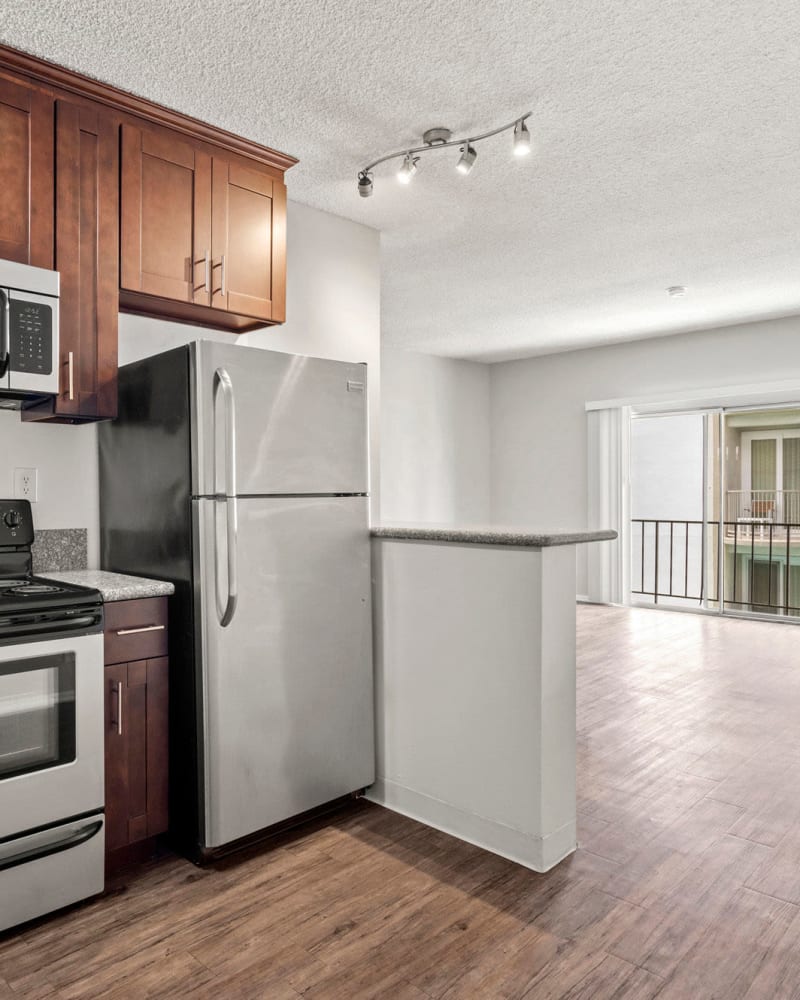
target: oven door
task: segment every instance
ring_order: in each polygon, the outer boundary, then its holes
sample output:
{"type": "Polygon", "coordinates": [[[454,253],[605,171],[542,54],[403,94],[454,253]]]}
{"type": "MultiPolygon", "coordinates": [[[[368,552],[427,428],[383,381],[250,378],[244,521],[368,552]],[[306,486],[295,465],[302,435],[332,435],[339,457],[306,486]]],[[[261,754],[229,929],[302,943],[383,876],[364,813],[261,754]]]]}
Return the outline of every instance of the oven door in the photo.
{"type": "Polygon", "coordinates": [[[104,808],[103,691],[103,636],[97,634],[0,646],[0,840],[104,808]]]}

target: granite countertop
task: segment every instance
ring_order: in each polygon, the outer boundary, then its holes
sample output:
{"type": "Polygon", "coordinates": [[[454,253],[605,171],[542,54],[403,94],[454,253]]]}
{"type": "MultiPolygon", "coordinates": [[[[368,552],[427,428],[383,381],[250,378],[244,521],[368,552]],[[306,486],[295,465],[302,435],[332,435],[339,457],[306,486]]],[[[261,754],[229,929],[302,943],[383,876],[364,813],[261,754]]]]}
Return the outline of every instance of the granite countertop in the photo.
{"type": "Polygon", "coordinates": [[[175,589],[173,583],[97,570],[74,570],[70,571],[42,571],[41,576],[68,583],[94,588],[100,592],[105,602],[109,602],[172,595],[175,589]]]}
{"type": "Polygon", "coordinates": [[[580,531],[556,529],[544,531],[522,527],[441,525],[433,524],[418,524],[376,525],[371,528],[371,535],[377,538],[455,543],[467,543],[538,548],[616,539],[618,533],[613,530],[580,531]]]}

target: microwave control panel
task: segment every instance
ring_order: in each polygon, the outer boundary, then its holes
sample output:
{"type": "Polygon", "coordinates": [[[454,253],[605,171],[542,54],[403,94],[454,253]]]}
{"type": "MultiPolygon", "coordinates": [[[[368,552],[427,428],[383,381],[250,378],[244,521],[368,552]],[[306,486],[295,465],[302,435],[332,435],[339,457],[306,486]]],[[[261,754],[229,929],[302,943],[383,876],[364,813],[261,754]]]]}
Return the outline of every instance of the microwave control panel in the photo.
{"type": "Polygon", "coordinates": [[[46,375],[52,373],[53,321],[53,307],[47,304],[19,299],[10,299],[10,367],[12,371],[46,375]]]}

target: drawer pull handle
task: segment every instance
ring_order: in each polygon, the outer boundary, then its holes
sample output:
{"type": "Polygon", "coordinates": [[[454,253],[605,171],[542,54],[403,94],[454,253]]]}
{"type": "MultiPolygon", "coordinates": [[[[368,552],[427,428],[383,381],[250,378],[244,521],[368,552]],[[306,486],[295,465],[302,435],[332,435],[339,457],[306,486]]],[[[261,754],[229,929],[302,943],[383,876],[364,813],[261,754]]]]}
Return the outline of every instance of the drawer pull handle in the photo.
{"type": "Polygon", "coordinates": [[[165,630],[166,626],[162,624],[158,625],[151,625],[133,628],[116,630],[116,635],[120,636],[141,633],[165,630]]]}

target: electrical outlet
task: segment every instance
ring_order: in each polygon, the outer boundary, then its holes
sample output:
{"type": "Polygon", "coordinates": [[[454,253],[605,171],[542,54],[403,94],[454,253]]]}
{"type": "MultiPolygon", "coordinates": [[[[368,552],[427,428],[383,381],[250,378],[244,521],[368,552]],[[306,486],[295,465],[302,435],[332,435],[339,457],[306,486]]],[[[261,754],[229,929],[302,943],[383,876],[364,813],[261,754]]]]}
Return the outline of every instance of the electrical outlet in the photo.
{"type": "Polygon", "coordinates": [[[17,499],[24,499],[34,503],[38,500],[38,470],[35,468],[16,468],[14,471],[14,497],[17,499]]]}

